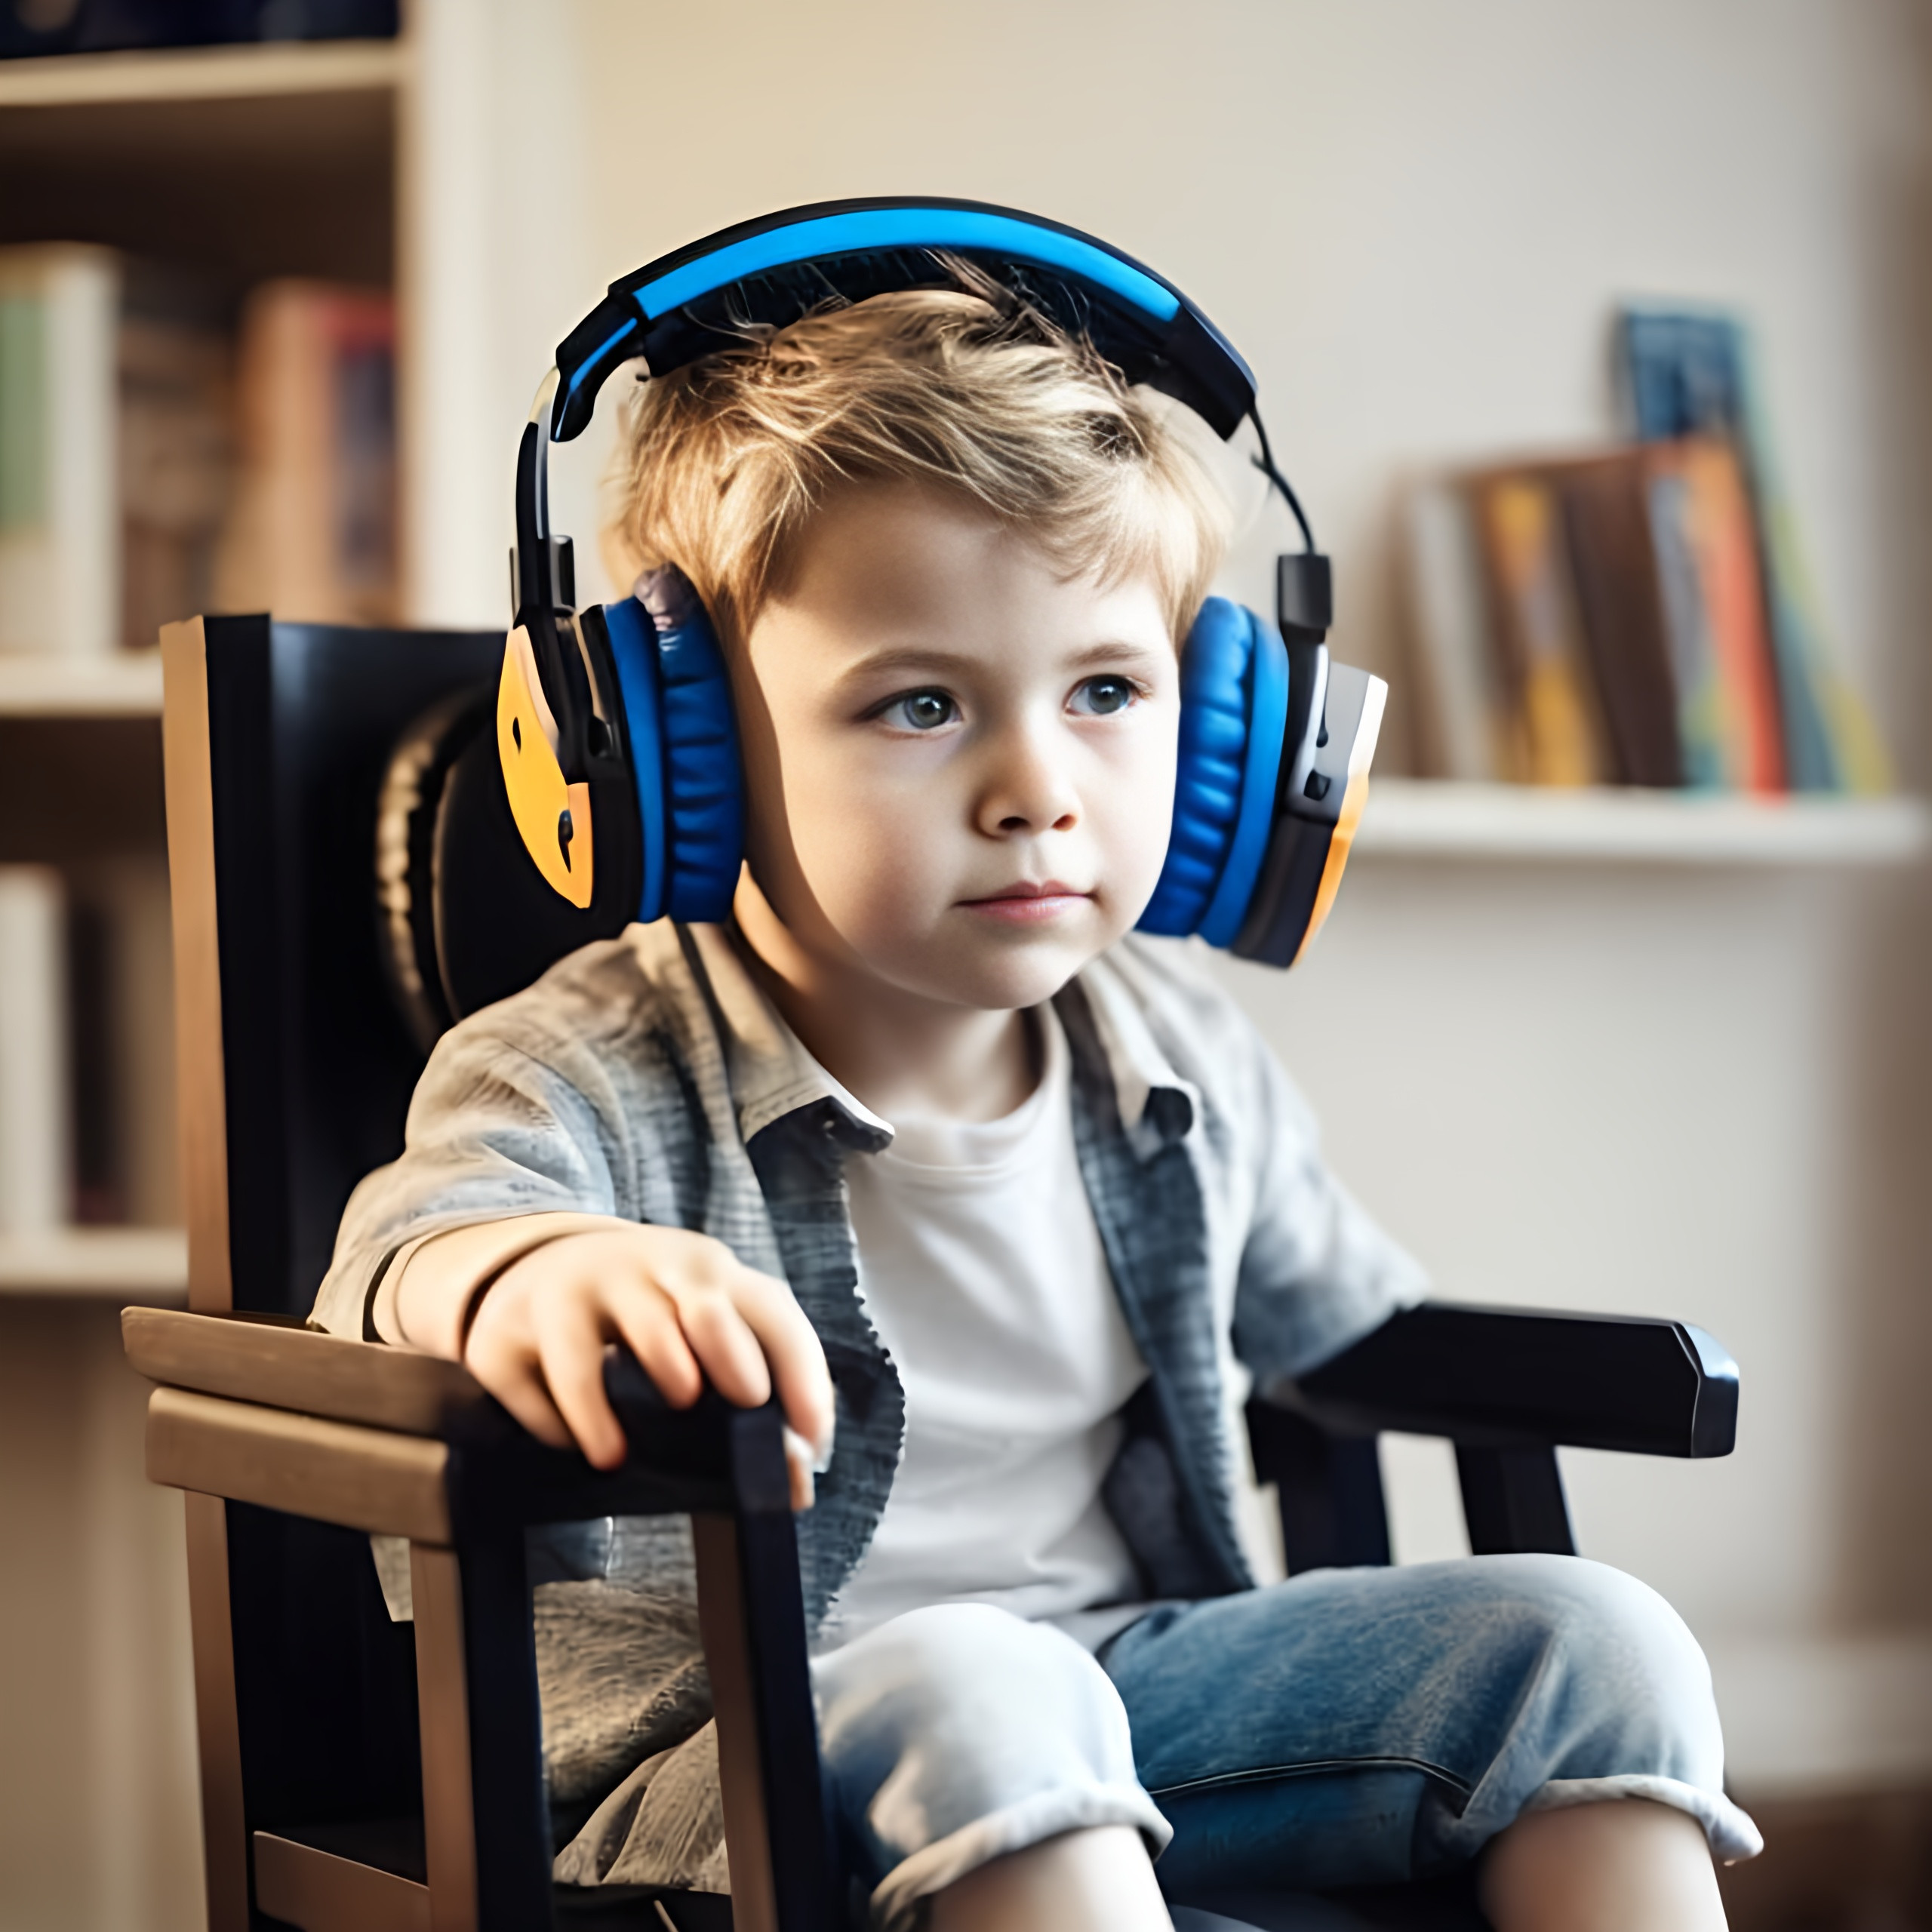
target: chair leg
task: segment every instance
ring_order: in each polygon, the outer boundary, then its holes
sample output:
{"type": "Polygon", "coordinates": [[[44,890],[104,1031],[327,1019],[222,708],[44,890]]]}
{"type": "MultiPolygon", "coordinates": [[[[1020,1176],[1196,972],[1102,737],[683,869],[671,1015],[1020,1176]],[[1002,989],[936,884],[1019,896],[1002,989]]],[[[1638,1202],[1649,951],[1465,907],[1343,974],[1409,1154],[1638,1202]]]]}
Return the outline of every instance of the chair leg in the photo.
{"type": "Polygon", "coordinates": [[[1540,1552],[1574,1555],[1575,1545],[1555,1451],[1549,1445],[1502,1447],[1457,1443],[1455,1448],[1471,1551],[1475,1555],[1540,1552]]]}
{"type": "Polygon", "coordinates": [[[226,1505],[219,1497],[185,1492],[187,1558],[209,1932],[248,1932],[251,1921],[248,1855],[229,1590],[226,1505]]]}
{"type": "Polygon", "coordinates": [[[731,1517],[696,1514],[691,1518],[697,1577],[700,1628],[712,1691],[735,1932],[780,1932],[769,1836],[737,1524],[731,1517]]]}
{"type": "Polygon", "coordinates": [[[477,1932],[477,1875],[460,1565],[454,1549],[412,1543],[409,1556],[415,1632],[426,1857],[432,1932],[477,1932]]]}
{"type": "Polygon", "coordinates": [[[464,1537],[458,1550],[412,1545],[425,1817],[433,1932],[520,1932],[551,1922],[552,1856],[543,1777],[541,1723],[530,1592],[521,1530],[514,1527],[464,1537]]]}
{"type": "Polygon", "coordinates": [[[1250,1438],[1258,1478],[1275,1484],[1286,1567],[1291,1576],[1323,1567],[1386,1565],[1392,1558],[1377,1438],[1372,1435],[1351,1436],[1333,1433],[1303,1414],[1258,1400],[1248,1405],[1250,1438]]]}

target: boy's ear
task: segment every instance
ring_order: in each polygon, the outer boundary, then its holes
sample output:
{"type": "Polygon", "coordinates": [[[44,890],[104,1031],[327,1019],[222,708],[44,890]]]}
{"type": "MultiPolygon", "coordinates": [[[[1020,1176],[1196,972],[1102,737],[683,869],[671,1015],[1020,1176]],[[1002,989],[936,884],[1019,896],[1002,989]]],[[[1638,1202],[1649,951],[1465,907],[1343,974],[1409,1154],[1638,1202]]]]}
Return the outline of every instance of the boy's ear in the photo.
{"type": "Polygon", "coordinates": [[[641,572],[636,579],[631,594],[645,607],[660,635],[688,622],[694,615],[703,614],[709,620],[690,580],[675,565],[666,564],[641,572]]]}

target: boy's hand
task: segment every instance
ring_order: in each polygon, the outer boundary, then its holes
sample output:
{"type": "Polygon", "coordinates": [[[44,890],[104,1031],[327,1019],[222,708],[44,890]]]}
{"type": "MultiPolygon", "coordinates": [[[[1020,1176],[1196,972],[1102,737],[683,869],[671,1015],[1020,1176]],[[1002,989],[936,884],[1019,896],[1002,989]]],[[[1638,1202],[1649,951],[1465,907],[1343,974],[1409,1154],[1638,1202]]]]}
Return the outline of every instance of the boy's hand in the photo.
{"type": "Polygon", "coordinates": [[[549,1241],[509,1266],[481,1297],[462,1346],[462,1358],[481,1383],[534,1435],[554,1447],[578,1446],[593,1466],[608,1469],[622,1463],[627,1445],[603,1386],[603,1356],[608,1343],[627,1344],[667,1403],[681,1409],[696,1401],[706,1380],[729,1401],[746,1407],[762,1405],[776,1389],[787,1427],[786,1445],[795,1508],[811,1506],[814,1469],[825,1467],[835,1419],[831,1380],[818,1337],[785,1284],[743,1266],[721,1241],[686,1230],[611,1220],[595,1222],[549,1241]]]}

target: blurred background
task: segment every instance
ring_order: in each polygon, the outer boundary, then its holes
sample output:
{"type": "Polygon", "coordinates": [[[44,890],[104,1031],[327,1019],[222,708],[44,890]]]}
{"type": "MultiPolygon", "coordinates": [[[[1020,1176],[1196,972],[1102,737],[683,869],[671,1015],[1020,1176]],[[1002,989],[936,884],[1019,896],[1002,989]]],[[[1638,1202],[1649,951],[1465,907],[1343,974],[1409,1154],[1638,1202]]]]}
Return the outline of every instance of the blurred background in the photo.
{"type": "MultiPolygon", "coordinates": [[[[1199,301],[1254,365],[1275,445],[1338,567],[1337,653],[1384,673],[1395,691],[1375,792],[1337,917],[1295,975],[1223,969],[1316,1104],[1337,1168],[1455,1298],[1674,1315],[1709,1328],[1743,1364],[1738,1452],[1711,1465],[1564,1454],[1580,1545],[1666,1592],[1712,1659],[1739,1796],[1759,1813],[1771,1848],[1727,1881],[1740,1927],[1932,1927],[1932,1048],[1926,792],[1932,780],[1932,5],[1922,0],[1138,0],[663,7],[647,0],[0,1],[0,1932],[171,1932],[200,1922],[199,1842],[179,1500],[141,1480],[142,1387],[120,1362],[118,1308],[180,1299],[156,626],[203,608],[355,620],[500,625],[514,441],[554,345],[616,277],[710,229],[788,203],[907,191],[1006,202],[1090,229],[1152,263],[1199,301]]],[[[1398,1438],[1383,1444],[1402,1560],[1464,1548],[1447,1450],[1398,1438]]],[[[556,465],[558,515],[595,595],[600,492],[611,455],[610,411],[556,465]]],[[[1230,460],[1247,518],[1227,587],[1260,601],[1285,530],[1230,460]]]]}

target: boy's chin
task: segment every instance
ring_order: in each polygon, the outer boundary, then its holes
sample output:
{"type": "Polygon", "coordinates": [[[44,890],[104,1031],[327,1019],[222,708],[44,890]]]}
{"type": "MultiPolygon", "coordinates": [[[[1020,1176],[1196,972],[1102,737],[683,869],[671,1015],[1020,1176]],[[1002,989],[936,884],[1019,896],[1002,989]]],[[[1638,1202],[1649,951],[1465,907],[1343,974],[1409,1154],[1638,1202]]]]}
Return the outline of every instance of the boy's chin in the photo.
{"type": "Polygon", "coordinates": [[[931,961],[930,972],[919,975],[932,993],[951,1003],[990,1011],[1011,1011],[1035,1007],[1050,999],[1105,949],[1103,945],[1055,943],[1017,947],[952,949],[947,957],[931,961]]]}

